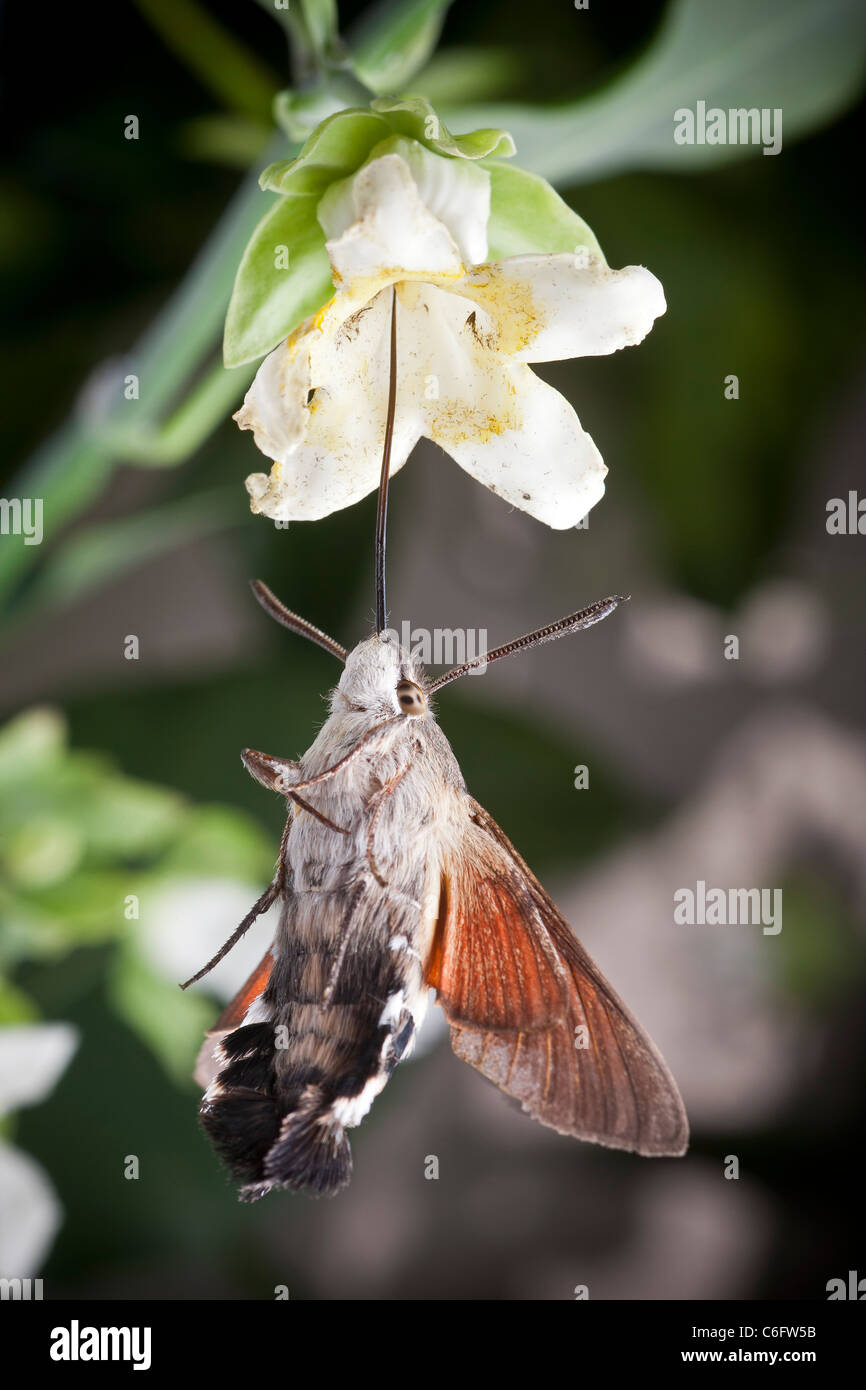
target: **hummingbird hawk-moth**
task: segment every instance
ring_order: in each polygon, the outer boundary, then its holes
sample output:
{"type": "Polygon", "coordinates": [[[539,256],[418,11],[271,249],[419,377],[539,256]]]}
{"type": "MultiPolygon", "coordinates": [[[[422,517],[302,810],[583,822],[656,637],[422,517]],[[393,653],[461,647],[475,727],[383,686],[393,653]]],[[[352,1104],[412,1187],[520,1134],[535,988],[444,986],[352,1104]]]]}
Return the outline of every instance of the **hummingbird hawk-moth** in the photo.
{"type": "MultiPolygon", "coordinates": [[[[359,1123],[399,1062],[410,1051],[433,987],[448,1020],[452,1048],[543,1123],[564,1134],[649,1155],[680,1155],[687,1148],[687,1120],[678,1089],[659,1052],[590,959],[547,894],[497,824],[467,790],[457,761],[432,712],[431,695],[467,667],[430,683],[414,657],[387,631],[366,638],[350,653],[285,609],[263,584],[255,584],[256,597],[285,625],[316,640],[344,663],[326,723],[299,763],[246,749],[242,760],[256,780],[287,797],[288,813],[275,878],[220,955],[274,902],[282,903],[276,936],[265,957],[208,1034],[195,1076],[207,1088],[200,1110],[203,1126],[249,1201],[279,1186],[332,1194],[350,1180],[352,1161],[346,1130],[359,1123]]],[[[486,655],[486,661],[590,625],[611,613],[620,600],[614,597],[486,655]]]]}
{"type": "Polygon", "coordinates": [[[241,756],[253,778],[286,798],[288,814],[274,879],[222,950],[188,984],[204,976],[271,904],[282,905],[276,935],[264,958],[209,1032],[199,1058],[195,1078],[206,1088],[200,1110],[202,1125],[248,1201],[278,1187],[332,1194],[348,1183],[353,1165],[346,1130],[360,1123],[400,1060],[410,1053],[433,987],[449,1024],[454,1052],[517,1100],[532,1117],[566,1135],[648,1155],[681,1155],[687,1147],[688,1123],[678,1089],[660,1053],[596,967],[534,875],[488,812],[472,798],[430,702],[434,693],[473,667],[587,627],[611,614],[622,600],[613,596],[473,660],[430,682],[418,661],[386,627],[384,559],[390,444],[394,416],[396,339],[392,312],[390,394],[377,517],[375,632],[350,651],[287,609],[258,581],[252,587],[263,608],[287,628],[316,642],[344,664],[324,726],[298,763],[247,749],[241,756]]]}

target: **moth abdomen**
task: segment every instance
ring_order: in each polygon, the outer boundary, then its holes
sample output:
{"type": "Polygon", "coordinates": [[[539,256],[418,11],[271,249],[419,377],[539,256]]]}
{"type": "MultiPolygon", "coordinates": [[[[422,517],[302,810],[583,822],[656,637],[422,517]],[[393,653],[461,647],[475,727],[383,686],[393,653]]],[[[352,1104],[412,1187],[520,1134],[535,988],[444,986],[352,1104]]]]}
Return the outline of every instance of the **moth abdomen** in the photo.
{"type": "Polygon", "coordinates": [[[279,1134],[280,1113],[272,1095],[243,1088],[234,1088],[222,1092],[210,1099],[206,1096],[200,1108],[201,1122],[218,1155],[236,1180],[246,1182],[255,1178],[260,1174],[264,1158],[279,1134]]]}
{"type": "Polygon", "coordinates": [[[240,1027],[222,1039],[216,1055],[225,1063],[203,1097],[199,1113],[201,1122],[217,1153],[237,1180],[246,1182],[260,1173],[264,1157],[277,1138],[280,1122],[280,1112],[274,1093],[274,1034],[270,1024],[260,1022],[240,1027]]]}
{"type": "MultiPolygon", "coordinates": [[[[222,1066],[201,1105],[201,1121],[217,1152],[241,1187],[241,1200],[255,1201],[273,1188],[304,1189],[318,1196],[335,1194],[351,1179],[352,1157],[346,1129],[359,1123],[407,1050],[415,1032],[415,1016],[403,1005],[404,991],[399,987],[382,1000],[382,993],[367,993],[360,1004],[327,1006],[289,1001],[275,1019],[243,1025],[222,1039],[217,1054],[222,1066]]],[[[380,981],[391,978],[391,967],[386,958],[380,981]]]]}
{"type": "MultiPolygon", "coordinates": [[[[333,1195],[349,1182],[352,1172],[351,1149],[343,1126],[334,1113],[331,1096],[320,1086],[310,1085],[302,1093],[294,1109],[283,1117],[276,1140],[268,1150],[263,1164],[264,1192],[271,1186],[305,1189],[317,1195],[333,1195]]],[[[253,1200],[264,1193],[257,1190],[257,1184],[248,1184],[241,1194],[242,1198],[253,1200]]]]}

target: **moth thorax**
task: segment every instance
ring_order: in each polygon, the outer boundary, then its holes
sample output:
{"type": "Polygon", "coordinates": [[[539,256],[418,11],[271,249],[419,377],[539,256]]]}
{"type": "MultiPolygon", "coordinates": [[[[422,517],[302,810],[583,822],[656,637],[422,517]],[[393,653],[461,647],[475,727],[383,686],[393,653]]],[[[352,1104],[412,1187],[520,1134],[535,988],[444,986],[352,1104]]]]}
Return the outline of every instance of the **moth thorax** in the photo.
{"type": "Polygon", "coordinates": [[[427,710],[427,702],[425,693],[416,683],[407,679],[403,679],[396,685],[396,693],[401,712],[411,715],[419,716],[425,714],[427,710]]]}

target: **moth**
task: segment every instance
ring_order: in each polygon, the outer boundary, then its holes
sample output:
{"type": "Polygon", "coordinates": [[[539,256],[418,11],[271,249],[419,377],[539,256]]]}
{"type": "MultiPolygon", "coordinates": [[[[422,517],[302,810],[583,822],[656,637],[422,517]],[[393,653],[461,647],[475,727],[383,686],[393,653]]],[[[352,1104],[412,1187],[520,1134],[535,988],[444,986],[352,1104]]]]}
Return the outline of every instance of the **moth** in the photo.
{"type": "MultiPolygon", "coordinates": [[[[688,1124],[677,1086],[657,1049],[593,963],[545,891],[495,821],[469,793],[452,750],[433,713],[432,695],[485,657],[429,682],[419,663],[386,631],[364,639],[351,653],[286,609],[262,583],[254,584],[257,598],[281,624],[312,639],[344,663],[326,723],[299,763],[247,749],[242,760],[256,780],[287,799],[288,815],[274,879],[211,966],[274,901],[282,904],[276,936],[264,958],[208,1034],[195,1076],[206,1089],[200,1111],[203,1127],[249,1201],[279,1187],[333,1194],[349,1180],[353,1165],[346,1131],[361,1121],[400,1060],[410,1052],[433,986],[449,1023],[455,1053],[520,1102],[529,1115],[564,1134],[648,1155],[680,1155],[687,1148],[688,1124]]],[[[618,606],[614,596],[485,655],[488,661],[597,623],[618,606]]]]}
{"type": "MultiPolygon", "coordinates": [[[[282,1188],[332,1195],[349,1181],[353,1165],[347,1131],[361,1122],[401,1059],[410,1054],[433,988],[450,1025],[451,1048],[541,1122],[563,1134],[646,1155],[681,1155],[687,1147],[688,1123],[676,1084],[659,1052],[589,957],[548,895],[493,818],[471,795],[432,707],[434,694],[476,666],[583,629],[609,616],[622,600],[611,596],[431,680],[385,624],[384,543],[388,472],[387,438],[377,516],[377,617],[375,631],[350,651],[286,608],[261,581],[252,585],[259,602],[282,626],[317,643],[343,664],[330,700],[330,714],[309,750],[298,762],[248,749],[240,756],[255,780],[287,799],[287,818],[273,880],[221,951],[187,985],[204,976],[271,904],[281,904],[277,933],[264,958],[207,1035],[195,1073],[205,1092],[200,1109],[202,1125],[248,1201],[282,1188]]],[[[393,423],[393,371],[388,425],[393,423]]]]}

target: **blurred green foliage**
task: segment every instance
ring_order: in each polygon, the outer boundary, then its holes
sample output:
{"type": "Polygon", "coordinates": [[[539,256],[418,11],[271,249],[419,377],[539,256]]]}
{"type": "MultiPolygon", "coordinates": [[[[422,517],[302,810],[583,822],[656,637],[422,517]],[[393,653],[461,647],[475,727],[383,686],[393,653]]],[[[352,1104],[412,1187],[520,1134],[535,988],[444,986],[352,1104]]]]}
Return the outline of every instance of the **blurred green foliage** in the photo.
{"type": "Polygon", "coordinates": [[[0,1019],[7,1023],[37,1016],[39,1007],[10,979],[29,961],[63,962],[73,951],[117,941],[118,954],[111,964],[109,997],[119,1013],[151,1046],[176,1078],[187,1083],[203,1031],[212,1017],[212,1007],[198,996],[185,995],[146,965],[136,939],[140,901],[159,888],[192,877],[255,883],[270,874],[274,853],[266,835],[242,813],[219,807],[195,806],[178,792],[120,774],[108,755],[69,750],[64,721],[57,711],[45,707],[19,716],[0,729],[0,1019]]]}

